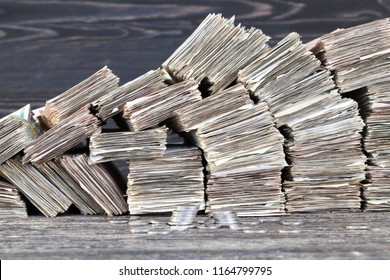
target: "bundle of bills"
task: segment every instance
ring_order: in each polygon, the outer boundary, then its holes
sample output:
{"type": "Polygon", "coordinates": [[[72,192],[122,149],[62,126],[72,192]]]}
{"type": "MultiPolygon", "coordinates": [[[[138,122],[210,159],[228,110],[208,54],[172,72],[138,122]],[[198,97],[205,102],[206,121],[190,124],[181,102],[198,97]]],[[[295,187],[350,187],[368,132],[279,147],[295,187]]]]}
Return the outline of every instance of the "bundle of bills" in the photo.
{"type": "Polygon", "coordinates": [[[101,133],[93,135],[90,140],[90,151],[89,162],[92,163],[104,162],[118,160],[128,160],[151,159],[161,157],[166,149],[167,139],[167,133],[168,129],[164,126],[164,127],[142,131],[136,132],[121,132],[101,133]]]}
{"type": "Polygon", "coordinates": [[[4,162],[12,157],[21,151],[29,145],[37,136],[40,132],[39,128],[35,124],[32,118],[31,109],[29,104],[19,110],[1,119],[0,120],[0,164],[4,162]]]}
{"type": "Polygon", "coordinates": [[[261,101],[267,100],[271,94],[294,84],[300,81],[309,75],[320,69],[321,64],[305,46],[301,42],[299,34],[293,32],[289,34],[274,47],[265,51],[262,55],[251,61],[251,64],[239,71],[238,76],[238,81],[242,83],[261,101]]]}
{"type": "Polygon", "coordinates": [[[172,80],[168,73],[163,69],[158,69],[150,71],[139,77],[123,85],[92,102],[93,106],[97,112],[96,116],[103,120],[106,120],[110,117],[112,117],[122,112],[126,103],[139,98],[149,96],[150,93],[153,93],[168,86],[168,84],[172,83],[172,80]]]}
{"type": "Polygon", "coordinates": [[[167,120],[173,116],[173,111],[181,108],[189,104],[202,100],[201,94],[198,90],[198,86],[196,82],[192,80],[180,82],[155,92],[151,92],[147,95],[126,103],[123,116],[127,121],[131,130],[136,131],[142,130],[148,128],[154,127],[167,120]]]}
{"type": "Polygon", "coordinates": [[[89,165],[88,158],[84,153],[79,155],[65,155],[59,159],[61,165],[79,186],[86,193],[95,201],[99,208],[92,206],[93,210],[99,213],[101,208],[107,215],[120,215],[125,213],[128,211],[126,202],[124,198],[125,190],[122,189],[117,179],[113,175],[113,171],[114,167],[112,165],[108,166],[101,164],[95,164],[89,165]]]}
{"type": "Polygon", "coordinates": [[[87,215],[100,214],[104,214],[104,210],[95,200],[92,192],[89,192],[83,189],[81,185],[70,176],[66,170],[62,167],[59,159],[55,159],[47,162],[36,168],[63,193],[63,194],[67,196],[72,203],[79,209],[82,214],[87,215]]]}
{"type": "Polygon", "coordinates": [[[362,108],[361,113],[365,119],[366,125],[366,132],[364,135],[364,147],[369,156],[369,165],[367,168],[367,176],[370,182],[365,185],[364,196],[367,202],[366,210],[373,211],[390,210],[390,188],[389,184],[390,176],[390,138],[389,134],[390,128],[390,81],[368,86],[366,90],[359,93],[361,97],[359,99],[362,108]]]}
{"type": "Polygon", "coordinates": [[[21,158],[18,155],[16,158],[10,159],[0,165],[0,175],[10,182],[40,211],[47,217],[53,217],[60,213],[64,213],[69,208],[72,203],[68,197],[64,194],[48,179],[37,169],[30,164],[22,164],[21,158]]]}
{"type": "Polygon", "coordinates": [[[25,203],[22,199],[18,190],[11,184],[5,181],[0,178],[0,218],[22,218],[27,217],[27,209],[25,203]]]}
{"type": "Polygon", "coordinates": [[[163,156],[155,159],[147,160],[138,160],[130,161],[130,172],[128,176],[128,187],[127,191],[128,197],[128,202],[130,214],[141,214],[167,212],[171,212],[181,205],[196,205],[200,211],[204,206],[204,179],[201,153],[198,148],[186,148],[182,146],[168,148],[163,156]]]}
{"type": "Polygon", "coordinates": [[[285,148],[286,156],[290,166],[284,177],[284,186],[287,197],[287,208],[289,212],[346,209],[360,209],[360,181],[364,179],[365,157],[361,150],[361,134],[364,124],[358,113],[358,104],[351,99],[342,99],[335,87],[330,72],[320,68],[320,63],[313,54],[306,50],[299,37],[295,32],[285,38],[273,48],[265,52],[262,57],[241,71],[239,80],[247,85],[259,100],[264,100],[269,106],[270,111],[279,130],[285,137],[285,148]]]}
{"type": "Polygon", "coordinates": [[[242,84],[238,84],[236,85],[204,99],[200,101],[189,104],[182,108],[174,111],[170,124],[176,131],[185,132],[190,132],[208,123],[213,121],[215,117],[228,114],[231,112],[247,105],[252,106],[253,102],[250,98],[248,92],[242,84]]]}
{"type": "Polygon", "coordinates": [[[387,17],[386,19],[379,20],[345,29],[338,29],[331,33],[325,35],[318,39],[317,43],[312,50],[327,68],[334,72],[335,76],[335,81],[341,92],[347,92],[367,86],[389,80],[390,74],[388,70],[390,66],[390,21],[387,17]]]}
{"type": "Polygon", "coordinates": [[[88,107],[84,107],[78,111],[51,128],[29,144],[25,151],[25,155],[23,159],[24,163],[30,162],[38,165],[60,156],[67,151],[91,136],[95,133],[101,132],[100,122],[90,111],[88,107]]]}
{"type": "Polygon", "coordinates": [[[212,94],[225,88],[231,84],[236,78],[238,71],[262,53],[268,47],[266,43],[270,39],[263,34],[261,30],[254,28],[247,29],[240,25],[234,26],[234,16],[230,19],[225,19],[219,14],[209,14],[194,32],[162,65],[172,76],[179,80],[185,80],[194,79],[199,83],[205,83],[205,88],[212,94]]]}
{"type": "Polygon", "coordinates": [[[255,106],[249,97],[249,93],[242,84],[234,86],[219,92],[198,102],[175,111],[172,124],[177,130],[189,132],[191,141],[203,150],[209,174],[209,178],[206,191],[208,195],[209,205],[208,210],[213,211],[221,209],[233,209],[239,216],[252,215],[271,215],[284,213],[284,197],[281,191],[281,170],[285,165],[283,150],[283,137],[274,126],[273,120],[268,110],[268,106],[263,102],[255,106]]]}
{"type": "Polygon", "coordinates": [[[75,113],[82,108],[104,95],[112,91],[116,88],[119,81],[119,78],[113,74],[111,70],[106,66],[94,74],[78,84],[61,94],[52,99],[47,101],[43,114],[45,122],[48,127],[52,127],[75,113]]]}

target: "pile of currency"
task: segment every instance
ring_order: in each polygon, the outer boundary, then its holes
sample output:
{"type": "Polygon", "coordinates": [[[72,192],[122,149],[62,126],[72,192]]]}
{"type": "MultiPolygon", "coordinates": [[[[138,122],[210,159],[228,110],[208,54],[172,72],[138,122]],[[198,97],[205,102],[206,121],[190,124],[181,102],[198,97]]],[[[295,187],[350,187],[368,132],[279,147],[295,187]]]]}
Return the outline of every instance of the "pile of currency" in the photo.
{"type": "Polygon", "coordinates": [[[358,114],[358,104],[351,99],[342,99],[336,89],[329,71],[321,69],[320,63],[311,52],[307,51],[296,33],[291,33],[274,47],[264,52],[261,57],[239,73],[239,80],[249,87],[258,99],[267,103],[275,123],[285,138],[285,150],[287,159],[290,166],[285,175],[284,187],[287,198],[287,211],[292,212],[345,209],[360,209],[360,181],[364,179],[365,158],[361,149],[361,132],[364,124],[358,114]]]}
{"type": "Polygon", "coordinates": [[[32,118],[31,108],[29,104],[19,110],[1,119],[0,120],[0,164],[1,164],[18,153],[24,149],[35,139],[39,132],[39,129],[32,118]]]}
{"type": "Polygon", "coordinates": [[[27,210],[25,202],[23,201],[19,192],[12,184],[6,182],[0,178],[0,217],[13,218],[22,218],[27,217],[27,210]]]}
{"type": "Polygon", "coordinates": [[[54,217],[60,213],[64,213],[70,206],[72,203],[70,199],[63,193],[35,167],[30,164],[23,164],[21,159],[19,156],[8,160],[0,166],[0,175],[10,182],[41,212],[48,217],[54,217]]]}
{"type": "Polygon", "coordinates": [[[230,19],[223,18],[221,14],[210,14],[205,19],[191,35],[162,65],[175,79],[182,80],[194,79],[198,83],[202,83],[208,94],[212,94],[224,89],[230,85],[236,78],[238,71],[257,57],[268,47],[266,44],[270,37],[264,35],[261,30],[254,28],[247,29],[240,25],[234,26],[234,16],[230,19]]]}
{"type": "Polygon", "coordinates": [[[367,211],[373,211],[390,210],[390,147],[389,135],[390,127],[390,82],[384,82],[382,83],[368,86],[364,91],[359,92],[360,96],[359,101],[361,105],[361,112],[365,120],[367,126],[364,136],[364,147],[369,156],[367,171],[367,175],[369,183],[365,184],[364,195],[367,203],[366,208],[367,211]]]}
{"type": "Polygon", "coordinates": [[[32,110],[29,105],[0,120],[0,177],[7,181],[0,180],[0,216],[26,216],[27,210],[22,198],[29,201],[48,218],[64,213],[74,204],[82,214],[120,215],[128,212],[132,215],[168,212],[173,212],[170,225],[180,231],[191,226],[199,209],[209,211],[220,226],[237,227],[237,217],[283,215],[288,212],[360,210],[362,182],[365,178],[366,158],[363,147],[369,156],[367,171],[368,184],[363,187],[368,211],[390,210],[388,126],[388,117],[390,33],[389,18],[326,34],[313,43],[304,45],[297,33],[291,33],[271,49],[267,44],[269,38],[261,30],[234,24],[234,18],[227,19],[218,14],[209,14],[193,33],[160,67],[122,85],[109,68],[104,67],[65,92],[47,101],[45,107],[32,110]],[[126,162],[127,183],[112,161],[126,162]],[[113,118],[119,127],[106,129],[113,118]]]}
{"type": "Polygon", "coordinates": [[[209,177],[206,190],[211,211],[222,209],[232,209],[240,216],[251,216],[283,214],[285,201],[281,189],[281,170],[285,165],[283,149],[283,137],[274,126],[273,120],[268,110],[268,106],[264,102],[254,106],[244,85],[237,85],[206,98],[199,102],[184,108],[175,112],[173,120],[175,129],[189,132],[194,143],[204,151],[209,177]]]}
{"type": "Polygon", "coordinates": [[[137,160],[141,159],[146,160],[161,157],[166,149],[167,139],[167,133],[168,129],[166,127],[157,128],[143,131],[133,132],[123,131],[125,132],[119,132],[101,133],[93,135],[90,139],[90,151],[89,162],[92,163],[105,162],[119,160],[137,160]]]}
{"type": "Polygon", "coordinates": [[[100,122],[86,106],[75,113],[64,119],[34,140],[28,145],[24,151],[25,155],[23,158],[23,163],[43,164],[44,163],[60,156],[72,148],[76,146],[96,133],[100,133],[101,129],[100,122]]]}
{"type": "Polygon", "coordinates": [[[119,114],[123,111],[125,104],[136,99],[148,96],[150,94],[162,89],[173,83],[172,79],[166,71],[162,69],[155,70],[152,70],[133,80],[128,82],[123,85],[92,102],[92,106],[96,111],[96,116],[102,120],[106,120],[119,114]]]}
{"type": "Polygon", "coordinates": [[[302,80],[319,69],[321,63],[315,58],[311,52],[307,50],[300,40],[300,35],[294,32],[289,34],[274,47],[263,52],[262,55],[252,60],[250,64],[238,72],[238,80],[242,83],[261,101],[267,100],[271,95],[271,93],[276,93],[278,89],[283,89],[296,83],[302,80]]]}
{"type": "Polygon", "coordinates": [[[103,208],[95,201],[93,193],[96,192],[90,192],[71,176],[62,165],[67,163],[58,159],[49,161],[38,167],[38,170],[51,182],[72,202],[72,204],[78,208],[82,214],[87,215],[100,214],[104,214],[103,208]]]}
{"type": "Polygon", "coordinates": [[[118,87],[119,78],[113,74],[111,70],[106,66],[70,89],[52,99],[47,101],[43,113],[45,123],[48,127],[52,127],[70,116],[74,116],[77,111],[99,98],[111,92],[118,87]]]}
{"type": "Polygon", "coordinates": [[[317,43],[312,50],[328,69],[334,72],[336,84],[342,93],[362,88],[363,87],[389,80],[390,74],[388,70],[390,66],[390,18],[379,20],[345,29],[338,29],[331,33],[325,35],[318,39],[317,43]]]}
{"type": "Polygon", "coordinates": [[[130,214],[140,214],[170,212],[182,205],[195,205],[198,211],[204,209],[204,200],[203,167],[201,157],[201,153],[198,148],[172,147],[166,150],[163,156],[155,159],[137,160],[130,160],[130,171],[128,177],[128,188],[127,193],[130,214]]]}
{"type": "Polygon", "coordinates": [[[76,182],[78,183],[79,187],[83,189],[85,193],[91,194],[92,198],[104,213],[108,215],[119,215],[128,212],[126,202],[124,198],[125,189],[121,187],[120,181],[115,175],[115,170],[113,165],[95,164],[88,164],[88,157],[84,154],[79,155],[67,155],[60,158],[61,165],[76,182]]]}
{"type": "Polygon", "coordinates": [[[123,116],[127,121],[131,130],[133,131],[137,131],[157,126],[161,123],[171,118],[173,114],[173,111],[181,108],[189,104],[191,104],[202,99],[201,94],[198,90],[198,84],[190,79],[189,81],[183,81],[162,89],[155,92],[149,92],[149,96],[144,96],[127,103],[124,108],[123,116]]]}

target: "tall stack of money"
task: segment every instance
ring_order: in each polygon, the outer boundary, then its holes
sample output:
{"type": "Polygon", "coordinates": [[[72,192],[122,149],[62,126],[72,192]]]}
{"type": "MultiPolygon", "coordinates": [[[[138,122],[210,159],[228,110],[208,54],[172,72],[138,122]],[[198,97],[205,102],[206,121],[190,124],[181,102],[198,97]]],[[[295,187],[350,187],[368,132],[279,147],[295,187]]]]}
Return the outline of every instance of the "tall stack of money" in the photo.
{"type": "Polygon", "coordinates": [[[181,205],[195,205],[200,211],[204,206],[204,196],[203,169],[201,153],[197,148],[188,148],[181,146],[167,148],[163,156],[154,159],[136,160],[130,160],[127,192],[129,209],[130,213],[135,215],[140,214],[171,212],[181,205]]]}
{"type": "Polygon", "coordinates": [[[285,164],[283,149],[283,137],[275,127],[267,105],[263,101],[255,106],[243,85],[237,85],[174,112],[173,125],[177,130],[189,133],[193,142],[203,150],[209,174],[206,192],[207,192],[210,211],[225,210],[233,210],[240,216],[262,216],[280,214],[284,214],[285,201],[281,188],[281,171],[285,164]]]}
{"type": "Polygon", "coordinates": [[[347,209],[360,209],[360,181],[364,179],[365,157],[361,149],[361,132],[364,124],[358,113],[358,104],[351,99],[342,99],[336,89],[330,72],[321,68],[320,63],[312,53],[308,51],[301,42],[298,34],[291,33],[274,47],[267,51],[250,65],[239,72],[239,80],[247,86],[258,100],[266,102],[277,126],[285,138],[285,150],[289,168],[284,175],[284,187],[287,198],[287,211],[293,212],[347,209]]]}
{"type": "Polygon", "coordinates": [[[0,165],[4,162],[14,156],[20,152],[30,144],[39,134],[40,130],[35,124],[32,118],[31,108],[29,104],[19,110],[1,119],[0,120],[0,165]]]}
{"type": "Polygon", "coordinates": [[[383,19],[356,26],[344,29],[338,29],[333,32],[320,37],[317,43],[312,50],[327,68],[333,72],[337,86],[341,93],[352,91],[366,86],[376,84],[390,79],[390,73],[388,70],[390,66],[390,21],[388,17],[383,19]]]}
{"type": "Polygon", "coordinates": [[[364,134],[364,148],[369,156],[366,177],[368,183],[364,185],[364,190],[363,194],[366,201],[366,207],[368,211],[389,210],[389,193],[387,189],[388,179],[386,148],[388,138],[386,132],[386,103],[388,91],[386,87],[390,78],[390,74],[388,70],[390,66],[390,18],[383,19],[344,29],[340,29],[319,38],[312,49],[325,66],[334,73],[336,84],[342,94],[354,99],[359,103],[361,115],[366,123],[364,134]]]}
{"type": "Polygon", "coordinates": [[[27,217],[27,210],[25,202],[23,201],[19,192],[16,187],[0,178],[0,218],[22,218],[27,217]]]}
{"type": "Polygon", "coordinates": [[[390,128],[390,81],[379,83],[380,84],[371,85],[359,92],[354,94],[358,96],[358,100],[361,105],[361,113],[365,120],[366,126],[366,130],[364,134],[364,148],[368,155],[367,178],[369,182],[364,185],[364,197],[366,200],[366,211],[379,211],[390,210],[390,188],[389,184],[390,180],[390,138],[389,134],[390,128]]]}
{"type": "Polygon", "coordinates": [[[209,14],[193,33],[189,37],[161,66],[168,71],[171,76],[178,80],[186,80],[193,79],[199,84],[201,84],[204,90],[211,94],[218,92],[229,86],[236,78],[238,71],[268,48],[267,43],[269,37],[265,36],[260,29],[252,28],[248,29],[240,25],[234,25],[234,16],[230,19],[223,18],[220,14],[209,14]]]}

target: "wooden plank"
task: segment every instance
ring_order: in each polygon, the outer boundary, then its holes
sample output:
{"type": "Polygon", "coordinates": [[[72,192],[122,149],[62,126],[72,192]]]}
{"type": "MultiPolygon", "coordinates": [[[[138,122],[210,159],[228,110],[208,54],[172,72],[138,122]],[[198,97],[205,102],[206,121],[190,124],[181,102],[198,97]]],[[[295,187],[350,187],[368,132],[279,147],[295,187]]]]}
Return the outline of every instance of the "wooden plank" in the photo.
{"type": "MultiPolygon", "coordinates": [[[[66,216],[50,219],[42,217],[32,217],[28,219],[8,220],[0,220],[0,259],[390,259],[390,213],[321,213],[319,214],[298,214],[276,218],[241,218],[242,226],[248,228],[246,232],[224,228],[214,229],[202,229],[194,228],[184,232],[172,232],[168,234],[156,234],[153,225],[149,224],[150,233],[132,233],[131,230],[136,227],[129,224],[130,216],[115,217],[93,216],[66,216]],[[247,225],[255,222],[259,223],[256,225],[247,225]]],[[[146,221],[152,220],[166,223],[170,217],[149,217],[140,218],[146,221]]]]}

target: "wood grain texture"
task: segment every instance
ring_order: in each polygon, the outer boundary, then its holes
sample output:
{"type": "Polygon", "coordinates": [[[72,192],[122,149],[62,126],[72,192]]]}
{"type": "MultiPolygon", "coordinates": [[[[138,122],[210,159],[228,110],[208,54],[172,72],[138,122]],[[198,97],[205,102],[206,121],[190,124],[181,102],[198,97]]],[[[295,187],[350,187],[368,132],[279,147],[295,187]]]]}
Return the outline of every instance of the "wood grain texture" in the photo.
{"type": "MultiPolygon", "coordinates": [[[[191,229],[185,232],[175,232],[163,235],[132,233],[129,223],[130,216],[115,217],[89,216],[67,216],[50,219],[39,217],[15,220],[0,220],[0,259],[390,259],[390,216],[386,213],[323,213],[321,214],[299,214],[278,218],[243,218],[239,220],[244,223],[258,221],[259,225],[251,225],[250,228],[264,231],[260,233],[235,231],[226,228],[212,229],[191,229]]],[[[161,222],[167,222],[170,217],[143,217],[144,220],[157,219],[161,222]]]]}
{"type": "MultiPolygon", "coordinates": [[[[34,108],[43,106],[45,101],[59,94],[107,64],[121,79],[121,84],[159,66],[192,32],[209,12],[223,13],[226,18],[236,14],[236,21],[248,26],[256,26],[272,37],[271,44],[275,43],[291,31],[300,32],[304,43],[339,27],[347,27],[390,16],[390,0],[352,0],[254,1],[250,0],[184,1],[175,0],[135,1],[114,0],[84,1],[30,1],[0,0],[0,118],[30,102],[34,108]]],[[[39,217],[16,220],[0,220],[0,259],[160,259],[254,259],[388,259],[390,255],[389,213],[324,213],[320,214],[294,215],[277,220],[264,220],[257,228],[267,230],[264,234],[246,233],[224,229],[214,230],[193,230],[184,233],[178,232],[166,235],[143,235],[131,233],[125,217],[110,218],[100,217],[67,216],[50,219],[39,217]],[[288,226],[283,221],[298,220],[303,224],[299,226],[288,226]]],[[[127,167],[122,163],[122,171],[127,173],[127,167]]]]}

